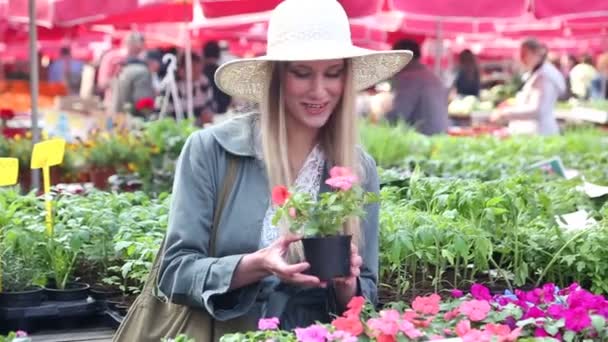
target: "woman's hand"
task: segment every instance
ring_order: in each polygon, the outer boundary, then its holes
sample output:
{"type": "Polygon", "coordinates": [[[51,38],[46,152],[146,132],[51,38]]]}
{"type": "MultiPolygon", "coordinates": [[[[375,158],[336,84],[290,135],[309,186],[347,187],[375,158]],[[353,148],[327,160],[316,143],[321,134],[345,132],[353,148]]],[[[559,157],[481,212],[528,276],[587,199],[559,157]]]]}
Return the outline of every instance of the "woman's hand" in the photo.
{"type": "Polygon", "coordinates": [[[357,280],[360,274],[360,269],[363,263],[362,257],[359,255],[357,246],[355,244],[351,244],[351,257],[350,264],[351,266],[350,275],[346,277],[334,278],[334,285],[336,290],[336,294],[341,305],[345,305],[349,302],[351,298],[357,294],[357,280]]]}
{"type": "Polygon", "coordinates": [[[266,248],[259,251],[261,253],[262,267],[268,272],[278,277],[281,281],[302,286],[318,287],[323,285],[317,277],[303,274],[310,266],[307,262],[303,262],[295,264],[288,264],[285,260],[285,256],[291,243],[301,240],[301,236],[282,236],[266,248]]]}

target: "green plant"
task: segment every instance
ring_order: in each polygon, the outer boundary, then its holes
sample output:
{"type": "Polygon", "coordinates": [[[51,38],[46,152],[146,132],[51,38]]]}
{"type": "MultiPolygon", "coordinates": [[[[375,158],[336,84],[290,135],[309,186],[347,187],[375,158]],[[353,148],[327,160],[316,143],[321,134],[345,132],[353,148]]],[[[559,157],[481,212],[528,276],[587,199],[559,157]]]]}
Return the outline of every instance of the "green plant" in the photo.
{"type": "Polygon", "coordinates": [[[338,234],[347,220],[354,217],[361,217],[365,215],[364,205],[380,200],[375,193],[366,192],[359,186],[357,177],[348,168],[340,167],[335,167],[330,170],[330,178],[325,182],[336,191],[325,192],[318,195],[318,199],[314,199],[309,193],[295,191],[291,193],[283,186],[274,187],[272,196],[274,204],[278,206],[272,223],[276,226],[282,218],[286,219],[292,232],[309,236],[324,237],[338,234]]]}

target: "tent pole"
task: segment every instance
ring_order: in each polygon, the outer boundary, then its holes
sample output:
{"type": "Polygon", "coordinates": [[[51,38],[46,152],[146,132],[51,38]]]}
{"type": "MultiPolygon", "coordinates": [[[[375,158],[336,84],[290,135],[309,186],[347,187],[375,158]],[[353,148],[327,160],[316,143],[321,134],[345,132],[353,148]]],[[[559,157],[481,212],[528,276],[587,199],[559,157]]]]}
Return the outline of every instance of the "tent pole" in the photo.
{"type": "MultiPolygon", "coordinates": [[[[36,16],[36,0],[29,0],[29,48],[30,70],[30,85],[31,107],[31,120],[32,142],[34,144],[40,141],[40,132],[38,118],[38,106],[39,84],[39,68],[37,39],[36,16]]],[[[33,189],[40,189],[40,170],[36,169],[31,172],[32,179],[31,182],[33,189]]]]}
{"type": "Polygon", "coordinates": [[[187,114],[189,119],[194,119],[193,100],[193,86],[192,63],[192,48],[188,24],[183,25],[186,36],[185,39],[186,46],[185,47],[186,54],[185,58],[186,64],[186,84],[187,92],[186,90],[187,102],[187,114]]]}
{"type": "Polygon", "coordinates": [[[435,63],[434,67],[436,75],[441,78],[442,74],[441,65],[441,61],[443,53],[443,37],[442,18],[438,18],[436,22],[436,39],[435,63]]]}

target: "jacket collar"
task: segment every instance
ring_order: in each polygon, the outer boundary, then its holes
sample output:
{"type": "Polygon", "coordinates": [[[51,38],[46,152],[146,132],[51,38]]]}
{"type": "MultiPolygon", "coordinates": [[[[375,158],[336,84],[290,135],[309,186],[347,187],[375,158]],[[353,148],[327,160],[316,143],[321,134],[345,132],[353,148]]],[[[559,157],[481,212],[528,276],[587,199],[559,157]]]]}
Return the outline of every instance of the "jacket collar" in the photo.
{"type": "Polygon", "coordinates": [[[256,112],[251,114],[240,115],[214,126],[210,128],[212,134],[221,147],[228,152],[234,155],[246,157],[259,157],[255,147],[259,144],[255,138],[257,130],[256,124],[259,116],[256,112]]]}

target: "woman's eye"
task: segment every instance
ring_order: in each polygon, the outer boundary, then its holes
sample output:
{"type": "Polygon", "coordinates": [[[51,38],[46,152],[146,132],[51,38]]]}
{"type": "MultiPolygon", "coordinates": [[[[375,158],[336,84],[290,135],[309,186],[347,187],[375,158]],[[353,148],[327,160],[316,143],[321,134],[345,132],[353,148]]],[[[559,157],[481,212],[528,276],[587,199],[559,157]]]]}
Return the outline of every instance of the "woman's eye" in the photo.
{"type": "Polygon", "coordinates": [[[298,70],[290,70],[291,73],[298,78],[306,78],[310,76],[310,73],[298,70]]]}
{"type": "Polygon", "coordinates": [[[326,74],[327,77],[332,78],[336,78],[341,77],[343,73],[343,69],[340,69],[340,70],[328,72],[326,74]]]}

